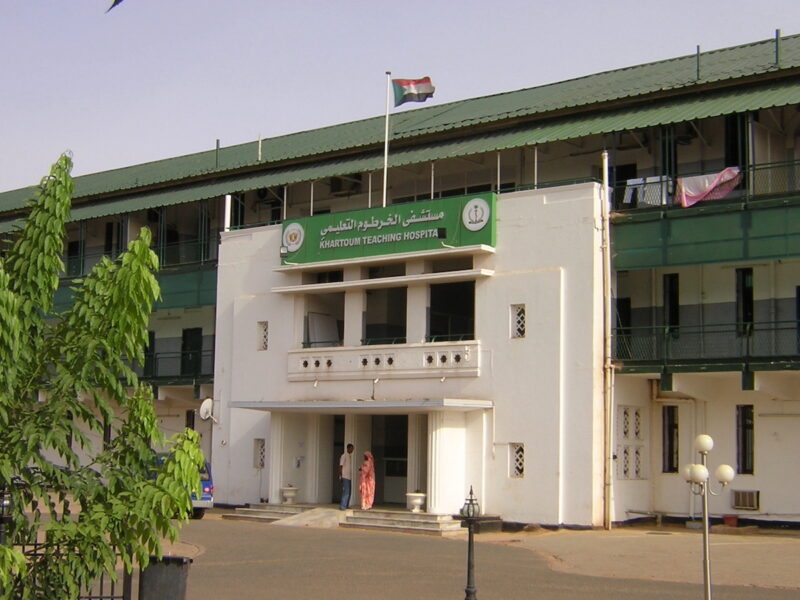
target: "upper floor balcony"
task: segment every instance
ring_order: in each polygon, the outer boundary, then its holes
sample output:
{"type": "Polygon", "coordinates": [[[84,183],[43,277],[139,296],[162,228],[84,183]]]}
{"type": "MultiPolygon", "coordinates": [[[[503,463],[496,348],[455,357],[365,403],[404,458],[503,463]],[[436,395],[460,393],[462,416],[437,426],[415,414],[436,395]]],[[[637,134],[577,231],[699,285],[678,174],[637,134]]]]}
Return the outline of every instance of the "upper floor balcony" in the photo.
{"type": "Polygon", "coordinates": [[[694,206],[705,207],[710,203],[749,202],[756,200],[797,196],[800,189],[800,161],[757,164],[742,168],[737,166],[676,176],[660,175],[629,179],[613,187],[612,196],[613,206],[616,211],[653,210],[680,210],[694,206]]]}
{"type": "Polygon", "coordinates": [[[684,326],[622,327],[615,329],[613,339],[613,357],[623,371],[633,372],[759,370],[771,370],[800,367],[800,320],[787,321],[731,323],[684,326]]]}
{"type": "Polygon", "coordinates": [[[194,383],[200,381],[209,381],[213,379],[214,371],[214,349],[202,350],[192,350],[165,352],[151,352],[145,355],[145,365],[133,368],[140,378],[156,384],[167,382],[174,384],[194,383]]]}

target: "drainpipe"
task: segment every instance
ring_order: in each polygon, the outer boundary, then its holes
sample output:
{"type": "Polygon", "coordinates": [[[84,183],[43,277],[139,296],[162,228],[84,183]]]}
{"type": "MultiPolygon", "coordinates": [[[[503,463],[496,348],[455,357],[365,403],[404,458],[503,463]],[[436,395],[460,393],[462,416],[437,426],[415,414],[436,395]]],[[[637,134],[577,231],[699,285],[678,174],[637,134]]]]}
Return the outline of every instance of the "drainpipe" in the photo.
{"type": "Polygon", "coordinates": [[[612,443],[613,381],[614,374],[612,360],[612,348],[611,341],[612,329],[610,240],[609,205],[609,167],[608,152],[604,150],[602,154],[602,185],[601,200],[602,242],[601,246],[602,256],[603,288],[603,323],[604,349],[603,353],[604,371],[604,455],[605,461],[603,499],[604,510],[603,521],[604,529],[610,530],[612,526],[611,519],[612,485],[613,458],[612,443]]]}

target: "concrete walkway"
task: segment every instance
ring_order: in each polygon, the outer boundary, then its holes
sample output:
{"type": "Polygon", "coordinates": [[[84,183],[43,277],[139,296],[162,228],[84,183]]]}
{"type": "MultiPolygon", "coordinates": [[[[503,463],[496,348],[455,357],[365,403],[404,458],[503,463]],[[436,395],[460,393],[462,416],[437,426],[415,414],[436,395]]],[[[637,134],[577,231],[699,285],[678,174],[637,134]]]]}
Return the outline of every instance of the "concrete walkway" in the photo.
{"type": "MultiPolygon", "coordinates": [[[[478,556],[485,544],[517,549],[519,561],[527,551],[544,559],[552,572],[617,580],[636,580],[690,584],[702,584],[702,533],[676,526],[655,527],[637,526],[617,528],[611,531],[539,531],[512,533],[489,533],[476,536],[478,556]]],[[[710,543],[713,585],[782,590],[800,590],[800,532],[774,533],[765,530],[748,535],[712,533],[710,543]]],[[[308,531],[328,529],[333,535],[339,511],[320,509],[318,513],[290,522],[284,522],[283,526],[297,525],[308,531]]],[[[184,540],[167,548],[165,553],[199,558],[207,551],[201,544],[192,543],[191,522],[184,540]]],[[[255,524],[248,526],[255,536],[266,535],[275,524],[255,524]]],[[[402,543],[425,543],[426,535],[394,534],[408,540],[402,543]]],[[[227,524],[247,525],[223,520],[218,509],[207,514],[206,519],[220,521],[220,526],[227,524]]],[[[379,536],[383,534],[363,531],[362,536],[379,536]]]]}
{"type": "MultiPolygon", "coordinates": [[[[608,531],[542,531],[533,533],[505,534],[485,534],[477,537],[480,541],[515,546],[533,551],[546,558],[551,569],[560,572],[596,577],[636,579],[702,584],[702,533],[675,526],[661,528],[637,526],[619,528],[608,531]]],[[[800,531],[790,535],[764,532],[748,535],[738,535],[734,533],[711,533],[710,540],[711,577],[713,585],[750,586],[769,588],[800,589],[800,531]]]]}

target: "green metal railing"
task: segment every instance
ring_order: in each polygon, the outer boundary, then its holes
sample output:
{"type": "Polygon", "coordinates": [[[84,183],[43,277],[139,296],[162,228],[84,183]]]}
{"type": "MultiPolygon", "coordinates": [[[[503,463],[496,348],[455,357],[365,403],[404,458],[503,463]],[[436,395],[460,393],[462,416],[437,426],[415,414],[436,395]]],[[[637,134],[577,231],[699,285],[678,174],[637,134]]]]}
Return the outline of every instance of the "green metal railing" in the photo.
{"type": "Polygon", "coordinates": [[[672,327],[667,326],[616,328],[613,337],[613,358],[624,363],[666,363],[686,361],[771,359],[780,357],[800,360],[800,320],[765,323],[751,322],[672,327]]]}
{"type": "MultiPolygon", "coordinates": [[[[717,201],[746,201],[795,194],[800,190],[800,161],[756,164],[742,170],[742,176],[739,185],[724,198],[717,201]]],[[[633,179],[612,188],[612,197],[615,210],[631,210],[653,208],[682,208],[677,200],[676,191],[677,180],[683,177],[690,177],[700,175],[708,175],[719,172],[721,168],[717,170],[691,173],[683,173],[675,177],[663,175],[633,179]]]]}
{"type": "Polygon", "coordinates": [[[475,339],[474,332],[468,332],[466,333],[453,333],[433,335],[426,336],[426,342],[451,342],[470,341],[475,339]]]}
{"type": "Polygon", "coordinates": [[[135,369],[140,377],[147,379],[152,378],[213,376],[214,370],[214,350],[197,350],[193,351],[160,352],[145,354],[145,364],[141,367],[135,369]]]}
{"type": "Polygon", "coordinates": [[[362,345],[405,344],[406,344],[406,336],[390,336],[388,337],[379,337],[365,338],[361,339],[362,345]]]}
{"type": "MultiPolygon", "coordinates": [[[[161,266],[175,266],[216,261],[217,257],[217,241],[203,241],[182,242],[155,246],[153,250],[158,255],[161,266]]],[[[118,256],[119,252],[113,251],[106,251],[102,249],[91,248],[72,255],[67,254],[63,258],[65,265],[64,277],[79,277],[88,274],[97,263],[105,256],[113,260],[118,256]]]]}

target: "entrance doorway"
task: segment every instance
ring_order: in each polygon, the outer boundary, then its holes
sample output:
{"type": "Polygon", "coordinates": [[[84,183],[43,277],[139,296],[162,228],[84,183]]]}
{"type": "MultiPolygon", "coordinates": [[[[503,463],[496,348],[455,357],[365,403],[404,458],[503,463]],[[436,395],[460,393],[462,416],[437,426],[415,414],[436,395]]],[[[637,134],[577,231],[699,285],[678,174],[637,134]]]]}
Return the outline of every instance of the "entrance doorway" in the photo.
{"type": "Polygon", "coordinates": [[[381,504],[405,504],[407,487],[408,459],[408,415],[377,415],[372,417],[372,452],[375,458],[376,489],[375,502],[381,504]]]}
{"type": "MultiPolygon", "coordinates": [[[[357,488],[359,481],[357,469],[363,461],[363,452],[370,450],[374,456],[376,485],[375,503],[405,505],[408,486],[408,455],[409,419],[407,415],[367,415],[358,417],[368,421],[361,421],[362,431],[369,436],[370,440],[363,448],[356,442],[356,452],[353,457],[354,469],[353,487],[357,488]]],[[[331,503],[339,503],[341,499],[341,486],[338,476],[339,460],[345,449],[345,444],[354,440],[345,440],[345,415],[333,415],[333,459],[330,467],[333,474],[331,496],[331,503]]]]}

